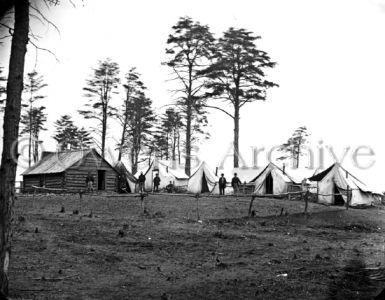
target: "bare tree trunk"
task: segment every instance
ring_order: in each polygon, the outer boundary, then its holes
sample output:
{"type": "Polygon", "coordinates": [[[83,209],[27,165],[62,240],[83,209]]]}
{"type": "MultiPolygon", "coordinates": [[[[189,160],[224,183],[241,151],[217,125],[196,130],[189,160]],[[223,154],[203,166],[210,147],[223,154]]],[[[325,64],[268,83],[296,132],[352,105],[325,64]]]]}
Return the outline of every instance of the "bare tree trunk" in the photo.
{"type": "Polygon", "coordinates": [[[177,137],[176,130],[174,130],[173,134],[172,149],[172,161],[175,162],[176,160],[176,149],[177,137]]]}
{"type": "Polygon", "coordinates": [[[299,162],[300,156],[301,146],[300,142],[299,142],[297,150],[297,156],[296,167],[298,170],[299,166],[299,162]]]}
{"type": "Polygon", "coordinates": [[[180,143],[180,132],[178,132],[178,140],[177,144],[178,152],[178,163],[180,166],[181,162],[181,158],[180,143]]]}
{"type": "Polygon", "coordinates": [[[240,119],[239,111],[239,107],[236,103],[234,107],[235,108],[234,115],[234,146],[234,168],[238,168],[239,166],[239,117],[240,119]]]}
{"type": "Polygon", "coordinates": [[[166,137],[166,159],[168,162],[169,158],[169,135],[167,132],[166,137]]]}
{"type": "Polygon", "coordinates": [[[132,146],[131,151],[131,172],[134,174],[136,174],[137,170],[137,165],[135,164],[135,160],[134,149],[132,146]]]}
{"type": "Polygon", "coordinates": [[[17,163],[19,126],[21,105],[21,98],[23,87],[23,81],[25,60],[25,56],[27,49],[29,26],[29,0],[15,0],[15,18],[14,31],[12,41],[7,87],[7,98],[4,116],[4,123],[3,150],[0,171],[0,292],[4,294],[8,294],[8,268],[11,245],[11,226],[12,212],[15,194],[15,183],[17,163]]]}
{"type": "Polygon", "coordinates": [[[29,167],[31,166],[31,162],[32,144],[32,101],[30,105],[29,116],[29,143],[28,147],[29,163],[29,167]]]}
{"type": "Polygon", "coordinates": [[[35,133],[34,138],[34,143],[33,158],[34,164],[36,164],[38,160],[38,156],[39,142],[39,138],[38,134],[35,133]]]}
{"type": "Polygon", "coordinates": [[[185,168],[185,172],[189,177],[191,174],[191,131],[192,113],[191,106],[190,103],[187,109],[187,116],[186,129],[186,151],[185,168]]]}
{"type": "Polygon", "coordinates": [[[108,108],[105,108],[103,112],[102,127],[102,143],[101,147],[102,155],[103,159],[105,156],[105,142],[106,138],[107,120],[107,114],[106,109],[108,108]]]}
{"type": "Polygon", "coordinates": [[[193,103],[192,102],[192,71],[193,67],[190,63],[188,74],[189,78],[188,83],[187,100],[186,123],[186,151],[185,168],[185,172],[189,177],[191,174],[191,147],[192,131],[191,133],[192,125],[192,113],[193,115],[192,107],[193,103]]]}
{"type": "Polygon", "coordinates": [[[121,161],[122,156],[123,148],[125,141],[125,135],[127,123],[127,120],[125,120],[125,124],[124,122],[123,127],[121,139],[119,150],[118,159],[118,161],[121,161]]]}

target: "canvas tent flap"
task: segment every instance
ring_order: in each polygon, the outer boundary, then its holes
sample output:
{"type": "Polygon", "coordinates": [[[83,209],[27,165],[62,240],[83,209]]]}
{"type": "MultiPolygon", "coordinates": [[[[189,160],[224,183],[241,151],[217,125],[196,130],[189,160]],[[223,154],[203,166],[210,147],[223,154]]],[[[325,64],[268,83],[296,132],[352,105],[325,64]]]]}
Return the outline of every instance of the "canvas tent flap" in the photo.
{"type": "Polygon", "coordinates": [[[350,206],[365,205],[371,205],[374,200],[374,196],[368,189],[365,184],[337,163],[331,166],[324,171],[316,175],[309,178],[309,180],[316,181],[318,182],[318,202],[326,204],[335,204],[335,187],[336,187],[346,204],[347,199],[346,192],[348,187],[352,191],[352,195],[350,203],[350,206]]]}
{"type": "MultiPolygon", "coordinates": [[[[219,179],[211,170],[208,165],[204,162],[202,162],[195,172],[193,174],[189,179],[188,182],[187,191],[191,193],[202,193],[205,187],[203,187],[204,182],[206,182],[208,191],[211,193],[215,192],[215,189],[219,179]]],[[[218,194],[219,192],[219,187],[218,189],[218,194]]]]}
{"type": "Polygon", "coordinates": [[[259,195],[270,194],[274,194],[276,195],[284,193],[288,191],[288,185],[295,182],[289,177],[289,175],[272,163],[269,163],[266,167],[253,181],[255,183],[254,194],[259,195]],[[272,190],[270,191],[267,190],[268,184],[267,185],[268,180],[271,180],[272,190]]]}
{"type": "Polygon", "coordinates": [[[137,180],[127,169],[122,161],[118,161],[115,165],[115,168],[119,174],[119,176],[122,176],[126,182],[131,192],[136,192],[136,188],[137,180]]]}

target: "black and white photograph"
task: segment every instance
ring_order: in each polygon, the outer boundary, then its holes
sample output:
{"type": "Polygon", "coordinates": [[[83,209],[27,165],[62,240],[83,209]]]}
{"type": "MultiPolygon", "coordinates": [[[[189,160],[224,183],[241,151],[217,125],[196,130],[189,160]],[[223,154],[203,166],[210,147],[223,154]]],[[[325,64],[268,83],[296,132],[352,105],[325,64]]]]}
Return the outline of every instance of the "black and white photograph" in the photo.
{"type": "Polygon", "coordinates": [[[0,0],[0,300],[141,299],[385,299],[385,166],[385,140],[380,132],[384,128],[385,78],[385,0],[162,0],[127,1],[123,0],[0,0]]]}

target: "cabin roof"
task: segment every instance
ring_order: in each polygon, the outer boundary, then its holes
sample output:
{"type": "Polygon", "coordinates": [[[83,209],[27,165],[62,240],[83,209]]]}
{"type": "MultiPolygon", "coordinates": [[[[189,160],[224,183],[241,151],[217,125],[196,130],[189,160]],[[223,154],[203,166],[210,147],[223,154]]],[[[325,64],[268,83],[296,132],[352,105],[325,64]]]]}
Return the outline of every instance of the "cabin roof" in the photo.
{"type": "Polygon", "coordinates": [[[48,174],[61,173],[65,171],[80,161],[91,152],[102,159],[95,149],[89,149],[85,150],[71,151],[55,152],[51,152],[45,153],[40,161],[33,166],[29,168],[22,174],[23,176],[28,175],[48,174]]]}

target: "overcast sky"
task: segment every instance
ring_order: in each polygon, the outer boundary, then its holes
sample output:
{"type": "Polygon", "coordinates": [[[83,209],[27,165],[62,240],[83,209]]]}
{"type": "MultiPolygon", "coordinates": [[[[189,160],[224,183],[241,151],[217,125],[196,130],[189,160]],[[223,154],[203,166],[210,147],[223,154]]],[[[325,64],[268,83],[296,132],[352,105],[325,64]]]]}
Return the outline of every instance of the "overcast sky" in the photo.
{"type": "MultiPolygon", "coordinates": [[[[165,60],[166,41],[171,28],[181,16],[188,16],[210,26],[212,32],[218,37],[231,26],[245,28],[262,37],[258,42],[258,47],[268,52],[277,65],[269,74],[269,79],[279,84],[279,88],[269,89],[267,102],[257,102],[244,107],[241,111],[241,123],[240,142],[242,154],[247,164],[252,165],[251,147],[268,148],[285,142],[296,128],[303,125],[307,126],[311,134],[310,147],[316,151],[321,139],[324,145],[332,146],[336,155],[341,157],[345,147],[351,147],[343,164],[372,185],[385,189],[382,172],[385,161],[385,142],[382,136],[385,92],[385,4],[379,0],[293,0],[183,1],[179,0],[147,1],[135,1],[113,0],[109,1],[95,0],[86,0],[74,9],[69,3],[45,13],[60,29],[60,34],[51,26],[42,26],[36,20],[32,27],[34,32],[44,37],[37,43],[42,47],[49,49],[56,54],[59,62],[51,55],[43,51],[36,52],[32,46],[28,47],[27,64],[27,73],[34,68],[44,76],[48,86],[45,90],[47,98],[39,103],[47,107],[49,131],[42,133],[45,150],[55,150],[55,143],[52,138],[54,121],[64,114],[71,114],[78,125],[89,126],[76,112],[85,103],[82,88],[97,60],[109,57],[120,64],[122,76],[134,65],[141,74],[155,107],[159,108],[174,101],[169,90],[173,88],[173,83],[168,82],[169,70],[160,63],[165,60]],[[375,158],[375,164],[367,170],[359,170],[353,165],[351,157],[354,150],[361,145],[372,147],[375,157],[360,158],[363,166],[375,158]]],[[[229,147],[233,137],[233,121],[219,112],[214,112],[209,116],[211,139],[200,146],[200,156],[216,167],[229,147]]],[[[0,52],[2,65],[7,66],[9,54],[6,43],[0,52]]],[[[117,127],[111,123],[110,132],[111,139],[120,135],[117,127]]],[[[325,149],[326,165],[332,161],[325,149]]],[[[260,165],[266,161],[261,154],[260,165]]],[[[122,99],[118,97],[114,101],[116,105],[122,99]]]]}

